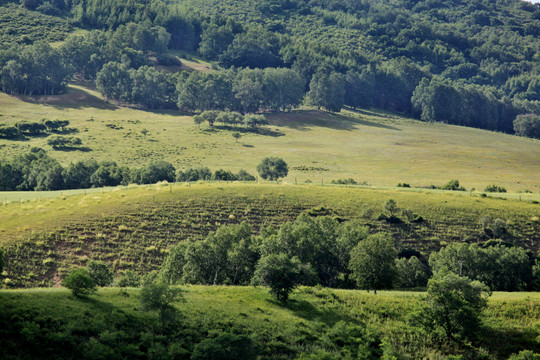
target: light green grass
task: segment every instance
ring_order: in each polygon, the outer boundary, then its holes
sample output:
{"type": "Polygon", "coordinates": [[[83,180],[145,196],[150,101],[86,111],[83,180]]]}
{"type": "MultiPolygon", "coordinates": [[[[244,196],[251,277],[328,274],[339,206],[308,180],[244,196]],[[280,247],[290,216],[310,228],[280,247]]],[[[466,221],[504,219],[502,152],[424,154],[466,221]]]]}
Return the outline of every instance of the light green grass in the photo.
{"type": "Polygon", "coordinates": [[[104,261],[118,270],[131,269],[141,274],[158,269],[171,246],[187,239],[201,240],[220,226],[247,221],[252,227],[255,235],[262,226],[278,226],[294,219],[303,211],[324,206],[326,214],[348,220],[357,219],[374,233],[384,231],[392,233],[399,249],[413,248],[428,254],[451,242],[483,242],[489,239],[484,233],[481,222],[484,217],[504,219],[508,233],[503,235],[504,240],[513,242],[537,252],[540,245],[540,205],[528,202],[433,192],[419,193],[403,191],[306,185],[222,183],[199,183],[195,184],[169,184],[113,188],[96,193],[78,194],[56,198],[7,203],[0,206],[0,245],[5,249],[7,262],[6,271],[7,284],[14,287],[47,286],[58,284],[60,279],[73,265],[84,265],[88,259],[104,261]],[[407,215],[398,214],[403,218],[404,224],[393,225],[377,219],[382,210],[382,204],[390,198],[395,200],[399,208],[423,217],[424,221],[418,223],[410,222],[407,215]]]}
{"type": "Polygon", "coordinates": [[[284,158],[291,170],[285,181],[289,183],[302,183],[306,181],[329,183],[332,179],[351,178],[377,186],[393,186],[402,181],[414,186],[443,185],[451,179],[459,179],[463,186],[481,191],[488,185],[494,183],[505,187],[511,192],[530,190],[536,193],[540,192],[540,141],[476,129],[440,124],[429,124],[374,111],[347,112],[337,115],[308,110],[269,115],[271,132],[276,136],[247,133],[236,143],[231,130],[210,130],[204,125],[199,130],[190,117],[175,111],[146,111],[120,107],[104,102],[96,92],[79,86],[70,86],[67,93],[59,96],[17,97],[0,94],[0,123],[10,123],[22,120],[36,121],[42,118],[70,120],[72,125],[80,131],[77,135],[91,152],[72,152],[54,151],[47,145],[45,137],[21,141],[0,140],[0,156],[8,158],[26,151],[33,146],[43,147],[64,164],[81,159],[114,160],[123,165],[141,166],[152,160],[165,159],[181,169],[208,165],[213,171],[222,168],[236,171],[242,168],[255,175],[258,163],[266,156],[278,156],[284,158]],[[312,169],[308,171],[295,170],[299,165],[312,169]],[[121,126],[120,130],[110,129],[107,124],[121,126]],[[144,128],[150,131],[146,138],[140,132],[144,128]]]}

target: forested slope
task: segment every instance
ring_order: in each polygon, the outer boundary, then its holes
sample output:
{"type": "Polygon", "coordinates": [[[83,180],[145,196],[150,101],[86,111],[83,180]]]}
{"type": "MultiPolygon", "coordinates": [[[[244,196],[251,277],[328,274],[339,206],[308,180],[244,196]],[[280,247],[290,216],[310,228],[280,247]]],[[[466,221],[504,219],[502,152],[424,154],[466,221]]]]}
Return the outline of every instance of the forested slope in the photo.
{"type": "MultiPolygon", "coordinates": [[[[263,73],[234,70],[240,68],[289,68],[300,77],[291,82],[304,90],[277,109],[297,106],[303,95],[305,104],[337,111],[345,105],[353,107],[377,107],[414,115],[426,121],[438,121],[508,132],[537,137],[538,117],[519,118],[517,128],[513,123],[518,115],[540,113],[539,51],[540,11],[538,6],[518,0],[494,1],[413,1],[399,0],[388,2],[370,0],[349,2],[316,0],[310,1],[181,1],[176,3],[124,1],[59,2],[24,1],[24,7],[66,17],[74,24],[98,31],[68,39],[56,54],[43,46],[24,51],[14,49],[1,52],[2,90],[13,93],[58,93],[74,72],[93,79],[104,69],[98,89],[108,97],[122,103],[151,107],[175,107],[194,112],[217,109],[250,111],[275,108],[264,98],[272,89],[265,86],[263,73]],[[166,55],[167,49],[178,49],[198,54],[222,67],[216,74],[194,79],[187,75],[161,79],[144,66],[155,64],[151,59],[163,64],[178,62],[166,55]],[[193,103],[185,100],[198,95],[188,92],[191,82],[200,88],[211,87],[207,95],[232,101],[206,104],[193,103]],[[55,65],[38,72],[31,70],[38,65],[30,55],[36,51],[48,54],[55,65]],[[143,96],[145,88],[156,89],[159,99],[146,103],[143,96]],[[247,107],[244,94],[252,94],[247,107]],[[148,76],[160,79],[150,83],[148,76]],[[129,71],[139,69],[138,75],[129,71]]],[[[29,42],[20,37],[10,42],[29,42]]]]}

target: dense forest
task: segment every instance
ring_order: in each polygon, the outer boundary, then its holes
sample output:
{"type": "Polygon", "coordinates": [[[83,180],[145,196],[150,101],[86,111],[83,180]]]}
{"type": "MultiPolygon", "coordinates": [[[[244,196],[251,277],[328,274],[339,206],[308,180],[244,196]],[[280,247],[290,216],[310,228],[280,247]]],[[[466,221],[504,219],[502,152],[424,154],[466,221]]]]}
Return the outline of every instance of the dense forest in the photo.
{"type": "MultiPolygon", "coordinates": [[[[513,133],[516,115],[540,114],[540,9],[538,5],[517,0],[393,1],[387,3],[373,0],[351,1],[302,0],[279,2],[257,0],[249,1],[185,1],[176,3],[129,1],[57,1],[23,0],[22,5],[27,9],[68,19],[73,25],[92,30],[80,35],[71,35],[57,50],[39,42],[31,45],[28,35],[7,43],[0,53],[0,79],[2,91],[15,94],[54,94],[59,92],[74,73],[89,78],[97,78],[100,91],[109,98],[147,108],[178,107],[192,112],[212,109],[233,110],[286,109],[299,103],[298,97],[307,104],[337,112],[343,107],[376,107],[413,115],[425,121],[438,121],[513,133]],[[158,63],[175,65],[179,59],[166,54],[169,48],[198,54],[216,64],[208,97],[231,99],[241,99],[251,104],[212,103],[205,106],[191,104],[186,89],[192,81],[205,91],[207,84],[200,84],[199,75],[180,75],[171,77],[144,66],[158,63]],[[294,100],[282,106],[264,98],[285,84],[293,84],[294,100]],[[262,71],[270,67],[275,75],[288,69],[294,72],[270,87],[265,85],[262,71]]],[[[521,135],[537,137],[537,118],[533,116],[533,123],[521,135]]]]}

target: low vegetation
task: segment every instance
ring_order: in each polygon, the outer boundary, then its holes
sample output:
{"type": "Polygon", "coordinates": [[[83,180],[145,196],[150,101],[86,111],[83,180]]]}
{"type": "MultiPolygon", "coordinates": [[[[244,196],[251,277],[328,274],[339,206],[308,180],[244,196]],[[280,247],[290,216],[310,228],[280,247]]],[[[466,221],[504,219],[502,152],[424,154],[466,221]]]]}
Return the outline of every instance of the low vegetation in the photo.
{"type": "MultiPolygon", "coordinates": [[[[161,321],[159,307],[148,307],[140,289],[105,288],[81,301],[64,289],[45,289],[0,291],[0,320],[1,324],[0,355],[4,359],[14,355],[50,359],[69,358],[74,352],[83,359],[108,356],[115,357],[146,358],[151,357],[191,359],[225,358],[231,354],[243,354],[238,358],[254,359],[258,356],[268,359],[337,358],[370,354],[376,357],[384,355],[407,359],[428,357],[445,358],[450,354],[466,359],[473,358],[480,354],[487,359],[504,359],[525,349],[539,353],[535,324],[539,318],[537,294],[509,293],[495,293],[487,300],[487,307],[478,315],[482,322],[482,330],[477,339],[463,346],[446,340],[445,332],[429,332],[412,325],[416,309],[421,309],[424,303],[419,292],[380,292],[376,295],[352,290],[336,290],[314,287],[301,287],[294,291],[285,305],[275,301],[267,290],[259,287],[191,286],[182,288],[182,297],[160,303],[175,312],[175,316],[167,316],[161,321]]],[[[160,288],[151,291],[149,297],[161,292],[160,288]]]]}

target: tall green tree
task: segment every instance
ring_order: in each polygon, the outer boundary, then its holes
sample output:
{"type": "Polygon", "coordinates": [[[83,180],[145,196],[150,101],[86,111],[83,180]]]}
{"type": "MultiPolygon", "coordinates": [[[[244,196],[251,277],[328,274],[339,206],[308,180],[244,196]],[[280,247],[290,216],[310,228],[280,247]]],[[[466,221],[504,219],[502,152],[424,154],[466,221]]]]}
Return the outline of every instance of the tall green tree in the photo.
{"type": "Polygon", "coordinates": [[[345,76],[342,74],[334,72],[327,74],[323,72],[319,72],[314,75],[310,83],[310,89],[306,96],[306,103],[309,105],[315,106],[319,108],[324,108],[330,111],[339,112],[343,106],[345,101],[345,76]]]}
{"type": "Polygon", "coordinates": [[[275,111],[285,111],[298,106],[301,102],[304,95],[304,79],[297,73],[291,69],[281,68],[265,68],[262,80],[263,103],[265,107],[269,108],[275,111]]]}
{"type": "Polygon", "coordinates": [[[425,302],[418,315],[423,326],[429,331],[438,331],[442,330],[443,334],[450,340],[457,340],[472,339],[476,338],[481,322],[481,313],[487,306],[487,300],[491,293],[488,287],[479,281],[472,281],[466,277],[461,277],[453,273],[447,273],[447,274],[435,277],[429,280],[425,302]]]}
{"type": "Polygon", "coordinates": [[[102,69],[97,73],[96,84],[98,91],[108,99],[115,99],[118,105],[123,102],[130,102],[132,99],[132,91],[133,85],[129,70],[125,65],[115,62],[111,62],[104,65],[102,69]]]}
{"type": "Polygon", "coordinates": [[[263,179],[273,181],[278,179],[282,177],[286,177],[288,173],[288,167],[286,163],[283,159],[275,157],[269,157],[264,159],[257,167],[257,170],[259,174],[263,179]]]}
{"type": "Polygon", "coordinates": [[[351,256],[349,264],[349,268],[351,271],[351,276],[356,282],[358,287],[362,289],[372,289],[376,294],[376,290],[392,288],[397,273],[396,264],[397,251],[395,247],[394,241],[390,234],[379,233],[368,236],[365,240],[358,243],[351,252],[351,256]]]}

